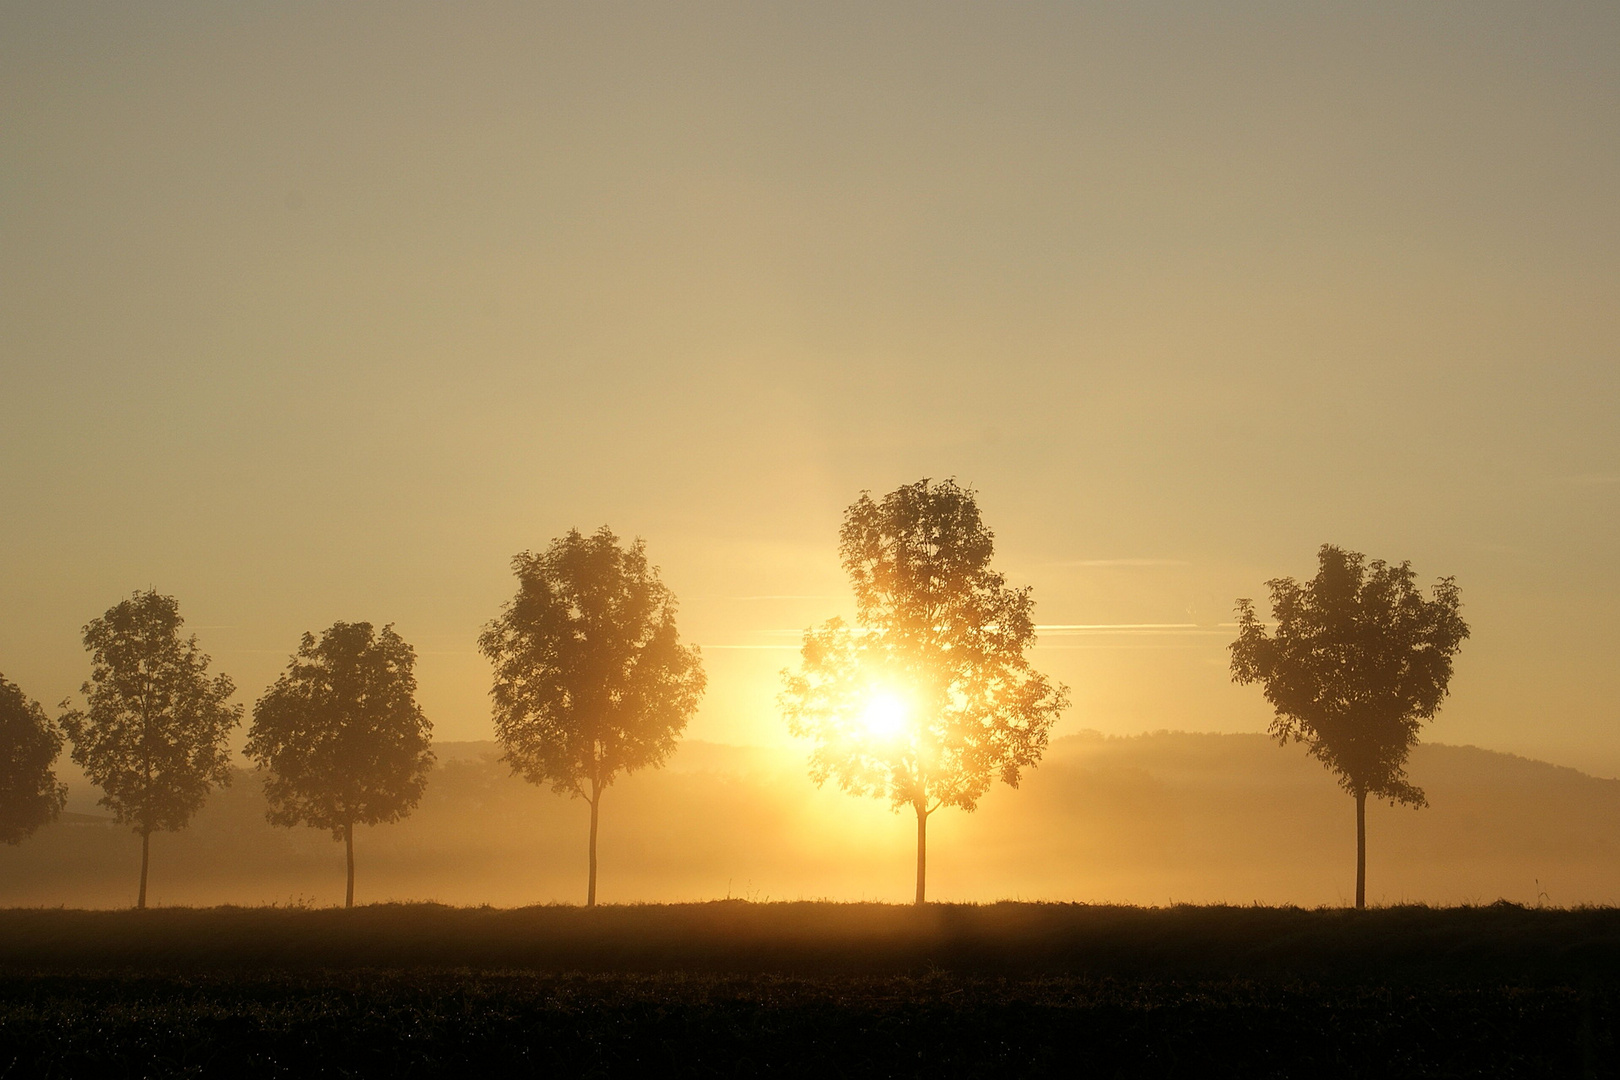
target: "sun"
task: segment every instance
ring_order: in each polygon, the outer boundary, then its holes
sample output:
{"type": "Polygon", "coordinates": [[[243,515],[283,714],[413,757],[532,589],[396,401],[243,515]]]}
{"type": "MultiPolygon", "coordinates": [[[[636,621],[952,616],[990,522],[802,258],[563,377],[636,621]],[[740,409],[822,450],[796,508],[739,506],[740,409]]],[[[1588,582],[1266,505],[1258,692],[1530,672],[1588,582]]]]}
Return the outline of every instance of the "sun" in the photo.
{"type": "Polygon", "coordinates": [[[896,738],[905,730],[910,712],[907,702],[895,693],[879,691],[870,697],[862,714],[861,721],[868,736],[876,740],[885,741],[896,738]]]}

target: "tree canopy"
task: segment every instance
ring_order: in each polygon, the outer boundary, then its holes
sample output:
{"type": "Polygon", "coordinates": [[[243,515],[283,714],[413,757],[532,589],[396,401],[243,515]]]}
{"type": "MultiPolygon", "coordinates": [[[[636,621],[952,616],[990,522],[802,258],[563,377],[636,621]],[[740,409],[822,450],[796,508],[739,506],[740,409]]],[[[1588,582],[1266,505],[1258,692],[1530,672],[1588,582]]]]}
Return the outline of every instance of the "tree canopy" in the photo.
{"type": "Polygon", "coordinates": [[[994,536],[984,524],[972,492],[950,480],[937,483],[924,479],[875,500],[867,491],[847,510],[840,535],[840,557],[853,587],[856,609],[854,626],[836,618],[805,633],[799,671],[785,670],[781,703],[791,734],[811,740],[811,777],[819,784],[831,779],[849,793],[887,798],[895,809],[912,806],[918,818],[918,903],[925,896],[925,833],[927,816],[944,805],[971,811],[996,779],[1016,788],[1022,770],[1036,764],[1045,748],[1051,727],[1067,704],[1066,692],[1032,667],[1024,653],[1035,643],[1032,591],[1008,586],[1002,574],[990,568],[994,536]]]}
{"type": "Polygon", "coordinates": [[[1330,545],[1321,546],[1317,576],[1303,585],[1288,576],[1267,581],[1275,625],[1268,630],[1248,598],[1237,601],[1239,636],[1230,646],[1232,679],[1241,684],[1260,683],[1275,713],[1269,731],[1281,742],[1300,742],[1336,776],[1341,786],[1358,800],[1358,906],[1364,903],[1364,803],[1367,796],[1415,806],[1426,806],[1425,794],[1408,780],[1404,767],[1423,723],[1434,717],[1448,693],[1454,656],[1470,632],[1460,615],[1460,593],[1453,578],[1440,578],[1426,600],[1407,561],[1396,566],[1330,545]]]}
{"type": "Polygon", "coordinates": [[[27,697],[17,685],[0,676],[0,840],[12,845],[20,843],[41,826],[56,820],[65,804],[67,787],[56,779],[53,766],[63,746],[63,734],[38,704],[27,697]]]}
{"type": "Polygon", "coordinates": [[[264,771],[264,788],[270,807],[266,817],[274,824],[289,826],[301,824],[331,830],[334,838],[345,842],[348,861],[347,905],[353,906],[353,827],[397,821],[417,806],[434,759],[430,747],[432,726],[415,701],[414,650],[388,625],[377,634],[370,623],[336,622],[317,639],[306,632],[287,669],[255,704],[246,752],[264,771]]]}
{"type": "Polygon", "coordinates": [[[99,803],[112,810],[118,822],[132,825],[144,840],[139,905],[144,908],[150,833],[184,828],[215,786],[230,783],[230,753],[225,741],[242,716],[242,706],[228,704],[235,688],[227,676],[208,677],[209,658],[197,646],[196,637],[181,638],[182,621],[175,598],[148,591],[133,594],[84,627],[84,645],[92,656],[92,678],[81,687],[88,708],[66,712],[62,721],[73,743],[72,758],[104,793],[99,803]]]}
{"type": "Polygon", "coordinates": [[[595,901],[596,835],[600,796],[619,774],[661,764],[672,751],[704,692],[705,682],[698,647],[681,645],[675,621],[676,599],[646,558],[644,541],[637,539],[627,547],[605,526],[589,537],[573,529],[539,554],[522,552],[511,563],[519,583],[517,595],[483,631],[478,646],[494,667],[492,696],[496,732],[507,762],[530,782],[586,799],[591,809],[590,866],[587,903],[595,901]]]}

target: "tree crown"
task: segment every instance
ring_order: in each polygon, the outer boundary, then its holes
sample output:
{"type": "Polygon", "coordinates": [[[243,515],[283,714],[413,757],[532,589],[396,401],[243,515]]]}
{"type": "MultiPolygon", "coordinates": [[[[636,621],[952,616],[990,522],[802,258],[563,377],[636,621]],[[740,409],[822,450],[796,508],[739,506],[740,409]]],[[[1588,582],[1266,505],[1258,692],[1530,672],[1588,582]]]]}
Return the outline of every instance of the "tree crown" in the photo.
{"type": "Polygon", "coordinates": [[[811,774],[818,784],[834,778],[847,792],[886,796],[895,807],[954,805],[971,811],[996,777],[1013,787],[1044,751],[1050,727],[1067,704],[1065,688],[1051,685],[1023,656],[1035,639],[1031,590],[1009,588],[1003,575],[990,568],[994,536],[983,523],[972,492],[953,482],[923,479],[876,500],[864,492],[845,514],[839,552],[855,594],[856,626],[836,618],[805,633],[800,671],[783,671],[782,707],[792,734],[812,740],[811,774]],[[875,703],[892,696],[907,718],[875,728],[869,721],[875,703]]]}
{"type": "Polygon", "coordinates": [[[1434,585],[1432,599],[1424,599],[1409,563],[1394,566],[1325,544],[1320,550],[1318,575],[1303,585],[1288,577],[1267,581],[1275,625],[1269,632],[1249,599],[1238,601],[1239,637],[1230,645],[1232,677],[1240,684],[1260,682],[1276,714],[1269,730],[1280,741],[1299,741],[1337,775],[1346,791],[1422,806],[1425,795],[1406,779],[1405,762],[1423,723],[1435,715],[1448,692],[1454,656],[1470,632],[1460,615],[1460,594],[1453,578],[1442,578],[1434,585]]]}
{"type": "Polygon", "coordinates": [[[41,826],[56,819],[65,804],[67,786],[57,781],[52,767],[63,746],[63,734],[38,704],[27,697],[17,685],[0,676],[0,839],[9,844],[18,844],[41,826]]]}
{"type": "Polygon", "coordinates": [[[276,825],[304,824],[331,830],[338,839],[353,824],[376,824],[399,820],[417,806],[432,765],[431,724],[415,701],[414,650],[388,624],[377,634],[370,623],[336,622],[317,638],[306,632],[286,670],[255,705],[246,752],[265,771],[264,788],[271,806],[266,817],[276,825]]]}
{"type": "Polygon", "coordinates": [[[492,696],[497,735],[509,764],[533,783],[550,782],[556,790],[592,798],[619,773],[659,764],[669,755],[706,687],[698,648],[681,645],[675,622],[676,600],[648,561],[640,538],[627,547],[605,526],[589,537],[573,529],[539,554],[522,552],[511,563],[519,583],[517,595],[483,631],[478,644],[495,669],[492,696]]]}
{"type": "Polygon", "coordinates": [[[145,832],[183,828],[214,786],[230,783],[230,761],[225,739],[241,719],[242,706],[227,704],[235,689],[228,676],[207,677],[209,658],[198,647],[195,637],[180,638],[182,622],[175,599],[149,590],[133,594],[84,627],[84,645],[92,656],[92,675],[82,688],[88,709],[70,711],[61,719],[73,743],[72,758],[105,794],[100,803],[113,811],[117,820],[145,832]]]}

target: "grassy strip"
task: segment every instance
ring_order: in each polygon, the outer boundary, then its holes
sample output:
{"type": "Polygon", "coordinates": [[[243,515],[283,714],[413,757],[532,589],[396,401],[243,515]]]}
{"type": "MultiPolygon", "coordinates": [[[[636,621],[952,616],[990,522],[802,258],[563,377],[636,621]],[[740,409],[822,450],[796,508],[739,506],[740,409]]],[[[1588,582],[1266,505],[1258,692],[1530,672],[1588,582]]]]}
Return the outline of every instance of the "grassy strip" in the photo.
{"type": "Polygon", "coordinates": [[[36,972],[462,968],[496,970],[635,972],[671,971],[803,974],[897,974],[939,970],[981,975],[1085,974],[1164,978],[1278,977],[1319,979],[1468,978],[1578,982],[1610,979],[1620,967],[1620,909],[1534,910],[1505,905],[1463,908],[1398,907],[1365,911],[1222,907],[1141,908],[1055,904],[931,905],[921,910],[887,905],[724,901],[704,904],[577,908],[472,909],[425,905],[378,905],[348,911],[271,908],[162,909],[147,911],[0,910],[0,970],[36,972]]]}

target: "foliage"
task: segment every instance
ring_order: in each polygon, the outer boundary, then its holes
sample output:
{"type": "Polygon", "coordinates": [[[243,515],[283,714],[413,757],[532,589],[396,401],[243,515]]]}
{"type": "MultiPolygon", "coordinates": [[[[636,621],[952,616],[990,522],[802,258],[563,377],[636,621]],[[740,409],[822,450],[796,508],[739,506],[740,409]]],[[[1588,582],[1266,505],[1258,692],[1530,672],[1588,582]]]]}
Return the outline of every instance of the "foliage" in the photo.
{"type": "Polygon", "coordinates": [[[118,822],[132,825],[142,834],[183,828],[214,786],[230,782],[230,755],[225,741],[242,716],[241,706],[227,704],[235,689],[228,676],[207,677],[209,658],[198,648],[195,637],[180,638],[182,621],[175,598],[149,591],[135,593],[84,627],[84,645],[92,655],[92,676],[82,687],[88,708],[67,712],[62,721],[73,743],[72,758],[105,794],[100,803],[113,811],[118,822]]]}
{"type": "Polygon", "coordinates": [[[1441,578],[1426,601],[1407,562],[1395,566],[1326,544],[1320,549],[1318,575],[1303,585],[1288,577],[1267,581],[1276,626],[1269,633],[1249,599],[1238,601],[1239,637],[1230,645],[1232,678],[1240,684],[1260,683],[1276,714],[1269,731],[1281,742],[1304,742],[1309,752],[1335,773],[1345,791],[1417,806],[1425,805],[1424,793],[1406,779],[1405,763],[1423,722],[1435,716],[1448,691],[1453,657],[1470,631],[1460,616],[1460,594],[1453,578],[1441,578]]]}
{"type": "Polygon", "coordinates": [[[389,625],[376,634],[371,624],[336,622],[318,639],[306,632],[286,670],[255,705],[246,753],[265,770],[264,785],[270,808],[266,818],[277,825],[305,825],[328,829],[340,840],[352,825],[398,821],[418,805],[434,758],[430,749],[431,725],[415,701],[414,651],[389,625]]]}
{"type": "Polygon", "coordinates": [[[879,502],[866,492],[848,509],[841,531],[840,554],[856,595],[856,626],[836,618],[805,633],[800,671],[785,671],[781,704],[792,734],[812,740],[811,773],[817,784],[833,779],[850,794],[886,797],[895,808],[912,805],[923,815],[945,804],[971,810],[996,778],[1016,787],[1022,770],[1040,759],[1052,725],[1067,704],[1065,687],[1053,687],[1023,656],[1035,639],[1031,591],[1007,587],[1004,576],[990,568],[994,537],[982,521],[972,492],[949,480],[935,484],[926,479],[891,492],[879,502]],[[877,738],[859,720],[874,693],[893,694],[904,700],[909,721],[890,738],[877,738]]]}
{"type": "Polygon", "coordinates": [[[493,699],[496,731],[506,761],[532,783],[551,783],[555,790],[594,800],[618,773],[660,764],[671,753],[706,685],[698,648],[681,645],[675,623],[676,600],[647,560],[643,540],[624,548],[605,526],[589,537],[573,529],[539,554],[521,552],[511,563],[519,581],[518,594],[480,636],[479,647],[494,665],[493,699]]]}
{"type": "Polygon", "coordinates": [[[56,820],[66,802],[66,785],[57,781],[52,767],[63,746],[63,734],[37,703],[27,698],[17,685],[0,676],[0,840],[12,845],[20,843],[41,826],[56,820]]]}

